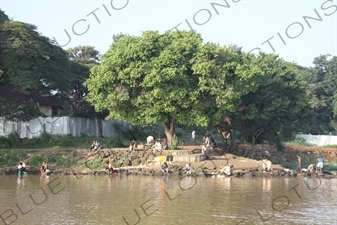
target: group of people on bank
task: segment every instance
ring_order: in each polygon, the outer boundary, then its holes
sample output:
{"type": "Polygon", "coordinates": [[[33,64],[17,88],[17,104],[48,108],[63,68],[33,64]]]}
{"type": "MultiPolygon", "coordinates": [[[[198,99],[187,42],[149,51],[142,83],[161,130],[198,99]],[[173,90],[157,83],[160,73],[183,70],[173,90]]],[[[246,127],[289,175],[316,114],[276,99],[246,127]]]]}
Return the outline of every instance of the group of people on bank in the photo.
{"type": "MultiPolygon", "coordinates": [[[[302,166],[302,161],[300,155],[296,155],[297,159],[297,164],[294,170],[299,173],[302,174],[303,172],[312,173],[316,172],[317,173],[322,173],[323,168],[324,164],[324,160],[321,156],[317,158],[317,164],[310,164],[307,169],[303,169],[302,166]]],[[[267,159],[263,159],[262,161],[262,165],[263,171],[270,172],[272,169],[272,163],[271,161],[267,159]]]]}
{"type": "Polygon", "coordinates": [[[91,151],[98,151],[102,149],[103,148],[101,143],[97,140],[95,139],[92,144],[90,148],[91,151]]]}
{"type": "MultiPolygon", "coordinates": [[[[186,167],[180,168],[179,173],[179,175],[184,175],[181,173],[185,173],[187,175],[191,175],[194,167],[193,166],[191,163],[188,163],[184,166],[186,167]]],[[[169,172],[169,167],[167,162],[164,162],[161,167],[163,175],[167,175],[169,172]]]]}
{"type": "Polygon", "coordinates": [[[304,172],[311,173],[315,173],[313,172],[319,173],[317,172],[322,173],[323,171],[322,172],[324,165],[324,161],[323,157],[319,156],[317,159],[317,164],[310,164],[307,169],[302,169],[302,161],[300,156],[298,155],[296,155],[297,159],[297,165],[295,169],[297,171],[301,174],[304,172]]]}
{"type": "MultiPolygon", "coordinates": [[[[153,150],[155,152],[160,150],[164,150],[168,148],[168,146],[167,139],[165,138],[161,140],[162,139],[155,139],[155,137],[151,135],[146,138],[146,144],[150,146],[153,150]]],[[[129,148],[131,151],[137,148],[137,145],[136,140],[132,140],[130,143],[129,148]]]]}

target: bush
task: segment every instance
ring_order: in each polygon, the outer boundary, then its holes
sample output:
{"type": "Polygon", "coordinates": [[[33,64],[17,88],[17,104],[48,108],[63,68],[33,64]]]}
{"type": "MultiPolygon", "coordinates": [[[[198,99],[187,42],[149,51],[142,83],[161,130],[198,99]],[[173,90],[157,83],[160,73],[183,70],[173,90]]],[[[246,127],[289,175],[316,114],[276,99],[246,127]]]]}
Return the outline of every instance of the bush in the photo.
{"type": "Polygon", "coordinates": [[[68,136],[64,136],[61,140],[61,142],[59,144],[60,147],[68,147],[73,146],[73,142],[72,138],[68,136]]]}
{"type": "MultiPolygon", "coordinates": [[[[113,134],[109,139],[107,144],[109,148],[110,147],[124,147],[123,143],[120,136],[117,134],[113,134]]],[[[103,147],[104,149],[104,146],[103,147]]]]}
{"type": "Polygon", "coordinates": [[[176,150],[178,146],[179,142],[179,140],[177,137],[173,139],[172,144],[170,147],[171,150],[176,150]]]}
{"type": "Polygon", "coordinates": [[[0,139],[0,149],[11,149],[12,145],[12,143],[8,138],[1,136],[0,139]]]}
{"type": "Polygon", "coordinates": [[[103,168],[102,161],[102,160],[101,156],[97,155],[96,155],[94,159],[89,163],[88,162],[88,167],[91,169],[99,169],[103,168]]]}
{"type": "Polygon", "coordinates": [[[64,166],[66,162],[67,156],[65,155],[63,155],[59,157],[56,162],[56,166],[64,166]]]}
{"type": "Polygon", "coordinates": [[[47,157],[47,163],[55,163],[56,160],[54,156],[52,155],[47,155],[46,159],[47,157]]]}
{"type": "Polygon", "coordinates": [[[42,163],[43,160],[41,156],[37,155],[33,156],[30,162],[30,166],[32,166],[39,167],[42,163]]]}

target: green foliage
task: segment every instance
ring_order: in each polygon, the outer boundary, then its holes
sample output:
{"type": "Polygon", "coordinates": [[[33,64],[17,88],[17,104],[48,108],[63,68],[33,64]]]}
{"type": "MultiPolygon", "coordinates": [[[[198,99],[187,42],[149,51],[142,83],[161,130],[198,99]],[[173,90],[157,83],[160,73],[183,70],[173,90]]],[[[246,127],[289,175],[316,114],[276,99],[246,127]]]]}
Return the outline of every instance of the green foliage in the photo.
{"type": "MultiPolygon", "coordinates": [[[[147,134],[146,128],[149,126],[142,127],[144,126],[133,126],[125,125],[125,123],[114,123],[113,126],[114,129],[120,138],[126,140],[139,140],[143,138],[145,141],[145,137],[147,136],[146,132],[147,134]]],[[[152,128],[151,131],[147,131],[150,132],[152,132],[152,128]]]]}
{"type": "Polygon", "coordinates": [[[38,167],[42,164],[43,158],[41,156],[37,155],[36,155],[32,157],[29,164],[31,166],[38,167]]]}
{"type": "Polygon", "coordinates": [[[336,99],[337,89],[337,66],[337,56],[331,57],[330,59],[330,55],[321,55],[313,60],[314,68],[300,68],[300,77],[302,81],[306,84],[308,95],[311,96],[311,106],[315,114],[314,120],[311,126],[306,132],[316,135],[317,134],[329,134],[329,132],[336,130],[337,113],[336,108],[337,103],[336,99]]]}
{"type": "Polygon", "coordinates": [[[235,112],[230,116],[231,120],[231,127],[241,132],[246,141],[254,145],[266,141],[277,146],[279,150],[283,149],[282,141],[290,137],[295,133],[307,128],[311,121],[313,115],[309,103],[309,99],[302,83],[296,79],[297,74],[296,67],[291,63],[286,62],[275,55],[261,53],[258,57],[256,62],[261,71],[259,75],[255,77],[255,85],[257,89],[253,90],[242,96],[240,104],[237,104],[235,112]]]}
{"type": "Polygon", "coordinates": [[[2,136],[0,136],[0,149],[11,149],[12,145],[12,143],[9,138],[2,136]]]}
{"type": "Polygon", "coordinates": [[[5,21],[9,21],[9,17],[3,12],[5,11],[0,10],[0,27],[5,21]]]}
{"type": "Polygon", "coordinates": [[[194,32],[167,32],[163,34],[151,31],[143,32],[142,37],[129,36],[125,35],[116,42],[113,43],[107,53],[102,56],[102,64],[92,67],[90,77],[86,82],[89,92],[87,98],[95,107],[95,111],[109,110],[108,118],[117,119],[127,121],[133,124],[140,124],[171,123],[171,121],[188,124],[201,123],[198,112],[200,104],[197,101],[199,94],[197,87],[198,81],[198,77],[194,75],[191,66],[191,60],[202,43],[200,35],[194,32]]]}
{"type": "Polygon", "coordinates": [[[21,161],[26,158],[27,158],[27,156],[26,152],[15,150],[1,150],[0,153],[0,166],[14,166],[18,164],[21,161]]]}
{"type": "Polygon", "coordinates": [[[2,42],[0,46],[1,49],[0,54],[1,62],[0,67],[4,72],[1,76],[1,80],[5,80],[15,86],[19,86],[22,92],[26,92],[30,91],[35,92],[39,92],[40,94],[51,95],[51,90],[62,92],[70,89],[67,75],[69,75],[69,63],[66,52],[62,48],[55,44],[48,38],[39,34],[36,30],[36,26],[18,21],[5,21],[1,27],[0,38],[2,42]]]}
{"type": "Polygon", "coordinates": [[[81,45],[76,47],[67,49],[67,52],[70,60],[78,63],[85,64],[98,64],[99,62],[99,51],[94,48],[96,47],[90,46],[81,46],[81,45]]]}
{"type": "Polygon", "coordinates": [[[107,143],[107,147],[111,148],[112,146],[112,148],[117,147],[124,147],[124,145],[120,136],[121,135],[115,134],[113,134],[109,139],[107,143]]]}
{"type": "Polygon", "coordinates": [[[58,157],[56,161],[56,166],[60,166],[58,167],[63,166],[61,167],[65,166],[67,160],[67,156],[66,155],[62,155],[58,157]]]}
{"type": "Polygon", "coordinates": [[[323,170],[326,171],[337,171],[337,161],[330,161],[332,162],[328,162],[324,163],[324,167],[323,170]]]}
{"type": "Polygon", "coordinates": [[[176,136],[173,140],[172,145],[170,147],[171,150],[175,150],[178,149],[179,140],[176,136]]]}
{"type": "Polygon", "coordinates": [[[59,141],[59,146],[62,147],[69,147],[74,145],[73,143],[74,141],[71,135],[66,135],[62,137],[60,143],[59,141]]]}
{"type": "Polygon", "coordinates": [[[48,164],[51,163],[55,163],[56,161],[56,159],[54,155],[47,154],[49,155],[46,156],[46,160],[48,164]]]}
{"type": "Polygon", "coordinates": [[[102,159],[100,155],[96,155],[94,159],[90,162],[88,163],[88,167],[92,169],[100,169],[104,168],[104,165],[102,165],[102,159]]]}
{"type": "Polygon", "coordinates": [[[19,98],[4,98],[0,97],[0,117],[2,117],[7,120],[12,121],[28,121],[32,119],[36,118],[42,115],[37,105],[33,100],[29,100],[25,102],[21,101],[23,100],[19,98]]]}

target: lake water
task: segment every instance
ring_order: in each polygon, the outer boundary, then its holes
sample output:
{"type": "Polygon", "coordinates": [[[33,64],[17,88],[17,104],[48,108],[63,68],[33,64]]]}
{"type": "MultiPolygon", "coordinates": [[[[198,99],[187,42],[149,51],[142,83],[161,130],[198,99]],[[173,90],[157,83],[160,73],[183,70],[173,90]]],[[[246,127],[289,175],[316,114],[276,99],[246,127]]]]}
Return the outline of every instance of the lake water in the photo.
{"type": "Polygon", "coordinates": [[[120,175],[116,176],[58,176],[54,175],[48,176],[28,175],[23,178],[1,175],[0,180],[0,224],[29,224],[35,225],[40,224],[50,225],[69,224],[86,224],[90,225],[107,224],[141,224],[152,225],[165,224],[169,225],[178,224],[190,225],[207,224],[271,224],[275,225],[282,224],[287,225],[296,224],[337,224],[337,201],[336,197],[337,179],[326,179],[295,177],[287,178],[221,178],[187,177],[180,178],[176,176],[161,177],[133,176],[120,175]]]}

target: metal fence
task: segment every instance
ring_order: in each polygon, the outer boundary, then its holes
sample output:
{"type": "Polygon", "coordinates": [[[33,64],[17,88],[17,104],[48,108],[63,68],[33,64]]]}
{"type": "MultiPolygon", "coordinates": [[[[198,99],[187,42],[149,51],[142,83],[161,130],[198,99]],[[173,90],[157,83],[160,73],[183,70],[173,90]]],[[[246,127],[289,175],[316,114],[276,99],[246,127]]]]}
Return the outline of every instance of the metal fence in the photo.
{"type": "Polygon", "coordinates": [[[39,136],[44,131],[50,134],[65,135],[70,134],[75,137],[83,135],[93,137],[97,137],[101,136],[105,137],[109,137],[113,134],[116,133],[115,124],[118,124],[124,127],[131,128],[131,125],[123,121],[113,120],[92,119],[82,118],[74,118],[65,116],[63,117],[40,117],[33,119],[28,122],[17,122],[7,121],[1,118],[0,119],[0,136],[6,136],[14,132],[15,132],[22,138],[31,138],[39,136]]]}

